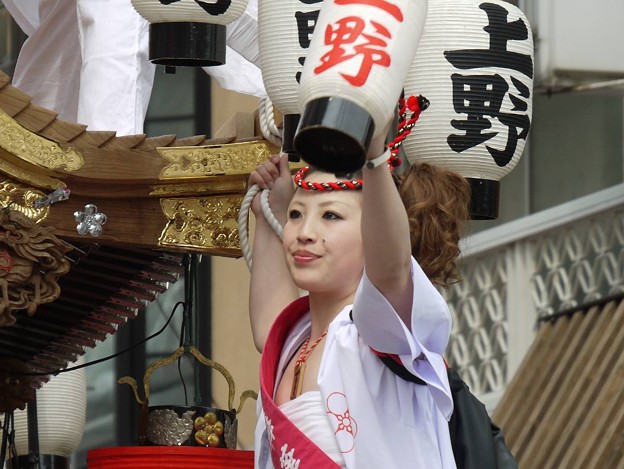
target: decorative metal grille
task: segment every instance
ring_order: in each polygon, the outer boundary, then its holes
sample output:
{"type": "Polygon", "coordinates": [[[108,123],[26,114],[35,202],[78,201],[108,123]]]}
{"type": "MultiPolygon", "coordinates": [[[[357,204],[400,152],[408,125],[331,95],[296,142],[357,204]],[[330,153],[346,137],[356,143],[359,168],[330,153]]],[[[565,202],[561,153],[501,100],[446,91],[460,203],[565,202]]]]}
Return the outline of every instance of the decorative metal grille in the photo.
{"type": "Polygon", "coordinates": [[[453,327],[447,353],[447,358],[452,366],[456,367],[473,392],[479,394],[495,391],[503,388],[506,384],[507,332],[506,298],[507,294],[507,250],[503,249],[496,253],[469,259],[462,263],[461,270],[462,281],[453,285],[444,294],[453,315],[453,327]]]}
{"type": "Polygon", "coordinates": [[[583,220],[530,242],[535,262],[535,271],[531,279],[532,296],[539,316],[552,314],[610,296],[624,291],[624,210],[620,209],[583,220]]]}
{"type": "MultiPolygon", "coordinates": [[[[517,317],[526,324],[525,330],[532,331],[539,317],[556,313],[613,295],[624,293],[624,208],[621,203],[614,209],[593,213],[580,218],[563,220],[556,227],[550,226],[543,230],[533,229],[528,237],[521,234],[504,245],[490,249],[486,246],[478,253],[466,255],[460,266],[462,281],[443,292],[453,315],[454,323],[446,356],[450,364],[457,369],[475,394],[482,396],[503,391],[508,381],[510,354],[524,354],[530,343],[530,336],[518,350],[510,350],[510,319],[518,325],[517,317]],[[518,292],[526,292],[526,298],[518,302],[518,292]]],[[[527,216],[526,224],[536,222],[527,216]]]]}

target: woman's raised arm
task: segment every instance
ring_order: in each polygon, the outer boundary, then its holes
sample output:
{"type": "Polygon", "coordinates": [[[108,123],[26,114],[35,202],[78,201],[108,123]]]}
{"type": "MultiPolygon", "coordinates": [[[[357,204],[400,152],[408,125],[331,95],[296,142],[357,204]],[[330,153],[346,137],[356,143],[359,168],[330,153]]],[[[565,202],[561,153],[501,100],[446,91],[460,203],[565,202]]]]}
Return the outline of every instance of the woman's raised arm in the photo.
{"type": "MultiPolygon", "coordinates": [[[[368,277],[394,308],[408,328],[411,328],[412,285],[411,274],[411,249],[409,225],[406,212],[388,165],[384,162],[371,169],[365,164],[363,171],[363,182],[362,235],[364,246],[366,272],[368,277]]],[[[367,159],[374,159],[384,152],[384,137],[387,133],[383,132],[372,143],[367,159]]]]}
{"type": "MultiPolygon", "coordinates": [[[[281,241],[262,213],[259,192],[254,199],[251,207],[255,217],[255,227],[253,239],[251,278],[249,297],[249,310],[254,342],[258,350],[262,351],[266,338],[276,316],[291,302],[299,297],[299,292],[292,279],[286,265],[281,241]]],[[[255,184],[262,189],[270,188],[269,205],[275,216],[283,227],[287,218],[287,210],[294,191],[294,187],[286,155],[274,155],[259,167],[249,176],[249,187],[255,184]]]]}

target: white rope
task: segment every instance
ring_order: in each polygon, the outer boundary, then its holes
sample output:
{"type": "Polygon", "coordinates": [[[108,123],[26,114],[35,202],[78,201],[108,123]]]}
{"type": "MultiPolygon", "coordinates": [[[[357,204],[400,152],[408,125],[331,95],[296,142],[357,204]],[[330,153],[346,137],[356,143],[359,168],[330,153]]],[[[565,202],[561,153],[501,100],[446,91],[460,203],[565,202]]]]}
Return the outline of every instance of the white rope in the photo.
{"type": "Polygon", "coordinates": [[[248,215],[251,204],[255,196],[260,189],[258,185],[253,185],[248,191],[244,198],[239,212],[238,223],[238,231],[242,252],[248,267],[251,271],[252,262],[248,239],[248,215]]]}
{"type": "Polygon", "coordinates": [[[269,198],[270,190],[266,189],[262,191],[261,198],[261,208],[266,219],[275,232],[281,241],[283,238],[283,228],[279,222],[274,215],[269,205],[269,198]]]}
{"type": "MultiPolygon", "coordinates": [[[[252,264],[252,257],[251,250],[248,239],[248,219],[249,209],[254,198],[261,189],[258,185],[253,185],[248,191],[244,198],[239,212],[238,223],[239,238],[243,255],[249,269],[251,270],[252,264]]],[[[279,222],[275,217],[269,205],[269,198],[270,190],[266,189],[262,191],[260,202],[263,213],[266,219],[277,235],[281,240],[283,237],[283,229],[279,222]]]]}
{"type": "Polygon", "coordinates": [[[259,121],[261,130],[264,137],[266,139],[275,145],[281,147],[282,143],[282,138],[281,133],[275,124],[273,104],[268,96],[264,96],[260,98],[259,105],[259,121]]]}

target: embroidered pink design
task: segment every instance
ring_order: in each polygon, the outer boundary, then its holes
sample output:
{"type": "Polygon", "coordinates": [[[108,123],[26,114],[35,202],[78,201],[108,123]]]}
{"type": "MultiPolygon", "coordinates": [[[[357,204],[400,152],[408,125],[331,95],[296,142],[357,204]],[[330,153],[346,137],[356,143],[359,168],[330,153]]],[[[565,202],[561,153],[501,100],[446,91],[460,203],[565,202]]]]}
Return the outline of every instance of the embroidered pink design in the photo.
{"type": "Polygon", "coordinates": [[[294,454],[295,450],[294,448],[287,453],[288,448],[288,444],[284,444],[281,448],[282,453],[280,457],[280,465],[281,469],[298,469],[300,464],[300,460],[294,458],[294,454]]]}
{"type": "Polygon", "coordinates": [[[335,434],[342,452],[347,453],[353,450],[355,443],[355,438],[357,434],[357,422],[350,413],[346,397],[343,393],[335,392],[328,396],[327,401],[327,412],[336,419],[334,423],[335,427],[335,434]]]}

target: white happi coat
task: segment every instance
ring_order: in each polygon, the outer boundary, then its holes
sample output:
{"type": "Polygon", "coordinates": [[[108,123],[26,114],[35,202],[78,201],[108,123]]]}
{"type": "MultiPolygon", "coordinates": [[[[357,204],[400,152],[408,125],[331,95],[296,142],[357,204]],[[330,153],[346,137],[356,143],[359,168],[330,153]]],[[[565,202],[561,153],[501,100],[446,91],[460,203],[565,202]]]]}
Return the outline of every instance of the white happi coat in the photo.
{"type": "MultiPolygon", "coordinates": [[[[134,8],[130,0],[3,0],[3,4],[28,37],[19,53],[12,84],[31,96],[34,103],[57,112],[61,119],[88,125],[88,130],[116,130],[117,136],[142,133],[144,120],[151,96],[155,67],[149,60],[149,24],[134,8]]],[[[259,63],[257,13],[257,0],[249,0],[244,14],[226,26],[226,65],[202,68],[224,88],[256,96],[266,96],[259,63]]]]}
{"type": "MultiPolygon", "coordinates": [[[[411,333],[385,298],[372,284],[365,274],[358,288],[353,305],[343,309],[329,326],[318,376],[319,388],[347,468],[352,469],[382,468],[431,469],[456,467],[449,435],[448,422],[454,409],[445,366],[442,354],[447,344],[451,327],[451,317],[447,304],[422,271],[419,265],[412,258],[412,272],[414,287],[411,326],[411,333]],[[405,381],[390,370],[370,348],[380,352],[398,355],[406,369],[426,382],[427,386],[405,381]],[[348,430],[340,425],[346,411],[354,423],[348,430]],[[353,321],[349,316],[353,310],[353,321]]],[[[310,312],[304,314],[291,331],[282,349],[277,384],[289,360],[310,332],[310,312]]],[[[255,437],[255,468],[273,469],[262,402],[258,399],[258,420],[255,437]]]]}

